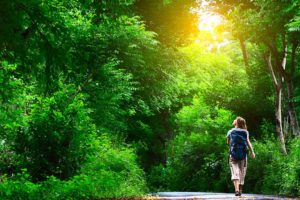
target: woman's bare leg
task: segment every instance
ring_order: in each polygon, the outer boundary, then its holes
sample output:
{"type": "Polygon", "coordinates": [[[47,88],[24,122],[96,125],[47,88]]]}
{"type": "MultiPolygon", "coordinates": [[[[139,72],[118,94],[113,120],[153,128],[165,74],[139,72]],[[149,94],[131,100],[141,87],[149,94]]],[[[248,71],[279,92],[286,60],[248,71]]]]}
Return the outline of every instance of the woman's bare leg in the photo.
{"type": "Polygon", "coordinates": [[[239,180],[233,180],[234,185],[235,189],[235,192],[239,191],[239,184],[240,184],[239,180]]]}

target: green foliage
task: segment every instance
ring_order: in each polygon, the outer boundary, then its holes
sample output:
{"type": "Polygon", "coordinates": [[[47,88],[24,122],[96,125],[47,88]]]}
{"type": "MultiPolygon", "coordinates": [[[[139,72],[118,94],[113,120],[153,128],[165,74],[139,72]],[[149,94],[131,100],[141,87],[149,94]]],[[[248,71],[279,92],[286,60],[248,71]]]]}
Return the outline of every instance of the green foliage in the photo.
{"type": "Polygon", "coordinates": [[[34,183],[31,181],[31,177],[27,172],[27,170],[22,170],[22,172],[9,179],[5,176],[0,177],[2,182],[0,189],[0,193],[1,199],[27,199],[31,200],[42,199],[74,199],[97,198],[109,198],[141,196],[146,192],[146,187],[144,179],[144,173],[138,166],[136,160],[136,156],[133,150],[127,147],[113,144],[107,135],[102,135],[98,137],[94,136],[89,139],[90,152],[86,162],[82,163],[82,167],[77,175],[73,176],[67,180],[63,181],[53,176],[47,177],[47,179],[38,183],[34,183]]]}
{"type": "Polygon", "coordinates": [[[39,192],[40,188],[40,186],[41,185],[32,183],[29,179],[30,177],[27,172],[27,171],[23,169],[22,172],[16,174],[16,176],[11,180],[7,179],[7,177],[3,176],[1,177],[2,181],[0,188],[0,193],[1,199],[7,200],[16,199],[16,200],[27,199],[37,200],[42,198],[41,197],[39,192]]]}
{"type": "Polygon", "coordinates": [[[300,171],[298,157],[299,159],[299,148],[297,148],[299,144],[299,139],[294,139],[289,146],[290,151],[288,155],[284,156],[279,152],[278,147],[278,142],[274,140],[270,139],[263,142],[255,142],[256,159],[249,161],[245,189],[247,191],[257,193],[278,194],[292,196],[299,196],[299,173],[300,171]]]}
{"type": "Polygon", "coordinates": [[[180,110],[176,116],[177,120],[178,131],[189,134],[193,132],[200,133],[204,133],[208,130],[210,134],[216,135],[224,133],[229,127],[227,122],[232,121],[233,115],[227,110],[217,107],[213,108],[207,105],[203,99],[204,98],[194,97],[191,105],[185,106],[180,110]]]}
{"type": "Polygon", "coordinates": [[[179,112],[177,116],[177,124],[179,128],[178,133],[174,139],[169,144],[168,159],[166,167],[158,166],[152,169],[152,175],[154,179],[150,179],[150,183],[156,183],[162,181],[164,181],[157,185],[165,186],[168,190],[201,191],[211,191],[222,190],[227,187],[226,180],[222,179],[226,165],[227,154],[226,153],[226,134],[231,125],[228,122],[232,121],[233,117],[231,112],[223,109],[210,107],[205,104],[203,100],[195,97],[192,105],[183,107],[179,112]],[[162,176],[162,179],[158,179],[157,176],[162,176]],[[161,173],[156,169],[161,169],[161,173]]]}
{"type": "Polygon", "coordinates": [[[51,96],[44,98],[37,97],[34,103],[31,107],[26,120],[28,125],[27,127],[19,130],[15,143],[15,147],[17,154],[21,154],[24,159],[25,166],[27,167],[35,180],[40,180],[50,175],[54,175],[63,179],[73,176],[85,159],[87,151],[87,142],[89,139],[90,135],[95,134],[95,127],[88,116],[90,111],[84,106],[84,99],[82,95],[77,95],[75,88],[71,85],[65,85],[61,90],[56,92],[51,96]]]}
{"type": "Polygon", "coordinates": [[[92,152],[88,158],[87,163],[81,168],[81,173],[89,177],[93,180],[92,182],[93,192],[96,197],[115,197],[138,196],[143,194],[146,190],[146,184],[144,180],[144,172],[138,167],[137,162],[137,158],[133,149],[123,146],[113,144],[107,135],[102,135],[91,143],[92,148],[92,152]]]}
{"type": "Polygon", "coordinates": [[[186,191],[193,190],[208,191],[217,190],[220,188],[215,188],[217,184],[215,180],[219,178],[221,173],[222,165],[222,158],[224,151],[225,147],[224,138],[219,136],[220,140],[212,136],[207,133],[200,134],[192,133],[187,136],[183,134],[179,134],[171,145],[174,145],[174,158],[171,157],[169,166],[170,173],[169,182],[169,186],[171,190],[178,190],[180,189],[186,191]]]}
{"type": "Polygon", "coordinates": [[[189,85],[193,90],[198,91],[210,101],[210,104],[213,105],[219,104],[225,107],[230,107],[231,109],[238,110],[238,108],[234,107],[233,102],[239,107],[242,103],[244,101],[243,96],[247,93],[249,93],[249,85],[247,82],[246,69],[240,66],[242,64],[240,59],[237,59],[235,55],[229,56],[226,54],[219,54],[205,51],[201,45],[194,44],[188,47],[182,49],[183,52],[187,57],[189,64],[186,68],[186,73],[188,77],[189,85]]]}
{"type": "Polygon", "coordinates": [[[191,41],[191,37],[197,34],[197,15],[191,12],[191,8],[197,7],[198,5],[197,1],[191,0],[159,0],[155,1],[149,0],[136,0],[135,5],[135,9],[137,13],[143,16],[149,29],[158,33],[158,38],[160,42],[167,46],[179,46],[187,43],[191,41]],[[151,12],[148,11],[151,10],[151,12]]]}
{"type": "Polygon", "coordinates": [[[300,30],[300,17],[298,16],[297,16],[293,19],[294,20],[287,25],[288,26],[288,30],[292,32],[299,32],[300,30]]]}
{"type": "MultiPolygon", "coordinates": [[[[187,89],[185,90],[191,97],[194,93],[204,97],[207,103],[211,106],[219,105],[232,111],[238,115],[245,117],[247,120],[248,128],[255,133],[259,131],[260,122],[264,119],[270,120],[273,116],[272,114],[273,110],[272,93],[273,88],[266,68],[262,68],[263,65],[261,57],[251,63],[251,68],[254,70],[249,70],[249,67],[245,67],[242,59],[238,44],[234,43],[230,43],[219,49],[219,52],[204,50],[212,45],[209,40],[205,42],[209,42],[208,46],[202,43],[189,46],[181,49],[181,50],[187,58],[187,64],[184,68],[184,74],[186,77],[187,89]]],[[[257,53],[258,49],[254,46],[249,46],[248,53],[255,57],[258,57],[257,53]]],[[[257,133],[256,137],[260,137],[257,133]]]]}
{"type": "Polygon", "coordinates": [[[0,145],[0,172],[3,174],[8,174],[15,173],[17,167],[22,166],[22,160],[20,155],[17,155],[13,148],[13,143],[12,145],[10,141],[3,139],[2,138],[0,145]]]}
{"type": "Polygon", "coordinates": [[[8,139],[10,143],[13,138],[13,133],[16,129],[16,127],[24,121],[20,117],[22,114],[22,110],[24,107],[26,95],[24,94],[24,90],[23,88],[25,85],[22,80],[18,76],[17,68],[17,64],[13,64],[3,59],[0,63],[0,119],[2,123],[0,124],[1,139],[8,139]]]}
{"type": "Polygon", "coordinates": [[[280,182],[280,190],[279,190],[281,194],[285,194],[295,196],[299,196],[300,194],[300,185],[299,181],[300,173],[300,164],[299,160],[300,152],[299,148],[300,142],[299,138],[296,138],[295,140],[291,142],[289,155],[282,161],[283,165],[281,177],[282,177],[282,182],[280,182]]]}
{"type": "MultiPolygon", "coordinates": [[[[1,177],[0,199],[83,199],[128,197],[141,196],[148,191],[147,186],[152,190],[230,191],[232,184],[230,180],[225,136],[236,113],[246,118],[251,136],[253,131],[256,140],[253,145],[258,159],[250,160],[245,190],[251,192],[278,193],[299,196],[299,139],[287,142],[289,155],[285,157],[278,152],[273,130],[274,126],[270,121],[273,107],[271,83],[261,55],[266,49],[259,44],[275,37],[274,44],[281,48],[282,33],[286,31],[288,42],[298,43],[299,1],[243,1],[215,0],[208,3],[215,11],[223,13],[231,21],[222,27],[232,29],[231,37],[245,40],[250,59],[249,66],[244,67],[243,58],[238,43],[230,40],[225,43],[218,43],[227,38],[226,34],[216,37],[207,33],[200,33],[196,43],[181,47],[194,39],[192,35],[198,33],[196,13],[190,11],[202,1],[186,0],[111,0],[94,1],[70,0],[16,1],[2,0],[0,6],[0,168],[1,177]]],[[[295,94],[294,102],[299,111],[299,84],[297,71],[294,78],[295,94]]],[[[297,67],[299,50],[295,49],[295,63],[297,67]]],[[[288,57],[287,66],[291,63],[288,57]]]]}
{"type": "Polygon", "coordinates": [[[271,176],[277,176],[274,174],[281,173],[275,170],[278,166],[277,162],[282,156],[278,149],[278,143],[273,140],[267,140],[264,142],[257,142],[253,143],[255,150],[256,155],[256,159],[248,159],[248,165],[246,181],[245,187],[245,191],[249,191],[256,193],[266,192],[272,194],[274,191],[278,191],[278,188],[276,188],[276,182],[270,177],[265,175],[270,169],[272,172],[271,176]]]}
{"type": "Polygon", "coordinates": [[[47,180],[41,183],[41,189],[40,191],[44,199],[73,199],[96,198],[112,198],[123,197],[138,196],[143,195],[146,189],[144,179],[144,175],[141,169],[137,166],[135,153],[131,149],[116,145],[114,145],[107,135],[102,135],[91,140],[90,143],[92,149],[87,161],[82,168],[79,175],[75,175],[69,181],[61,181],[55,177],[51,177],[47,180]]]}
{"type": "MultiPolygon", "coordinates": [[[[5,61],[1,67],[1,103],[1,118],[3,122],[1,129],[2,150],[5,154],[1,157],[1,173],[8,173],[9,177],[26,166],[34,181],[43,181],[49,176],[54,176],[59,179],[48,180],[54,188],[53,192],[59,189],[61,179],[70,181],[71,187],[75,187],[94,184],[98,191],[97,196],[116,196],[137,195],[145,191],[145,186],[143,174],[135,161],[134,152],[124,147],[120,150],[114,149],[113,144],[106,146],[111,151],[102,152],[102,157],[92,156],[96,152],[91,147],[104,138],[94,138],[96,133],[104,131],[122,138],[129,126],[127,122],[128,117],[138,113],[142,116],[150,113],[148,104],[151,104],[151,97],[133,93],[138,90],[142,91],[153,87],[155,82],[151,79],[161,75],[154,70],[161,69],[160,62],[151,62],[158,52],[158,42],[154,39],[155,34],[146,30],[139,17],[133,16],[130,7],[135,1],[118,1],[84,2],[75,1],[30,1],[25,4],[19,1],[14,2],[4,1],[0,11],[7,13],[7,20],[13,18],[9,14],[17,13],[11,22],[6,24],[2,20],[2,15],[0,21],[5,32],[1,32],[1,48],[4,58],[18,63],[18,67],[5,61]],[[98,182],[83,176],[97,177],[98,182]],[[79,182],[80,177],[88,180],[83,183],[79,182]],[[150,75],[149,82],[142,80],[150,75]],[[151,70],[147,71],[149,66],[154,66],[151,70]],[[103,165],[104,156],[107,162],[103,165]],[[94,168],[102,167],[98,171],[94,168]],[[115,156],[114,160],[109,159],[115,156]]],[[[160,82],[154,92],[164,97],[160,82]]],[[[97,153],[101,151],[103,147],[98,144],[97,153]]],[[[154,102],[152,109],[157,107],[154,102]]],[[[161,77],[162,83],[166,77],[161,77]]],[[[83,197],[85,191],[81,190],[83,197]]],[[[160,107],[165,107],[165,103],[160,107]]]]}
{"type": "Polygon", "coordinates": [[[30,98],[26,94],[25,85],[22,80],[18,77],[17,66],[16,64],[12,64],[7,61],[1,61],[0,66],[0,105],[0,121],[1,119],[0,130],[0,169],[1,173],[13,173],[16,167],[21,164],[20,157],[15,152],[13,146],[15,140],[16,132],[20,127],[25,125],[25,121],[23,117],[24,109],[26,106],[26,98],[30,98]]]}

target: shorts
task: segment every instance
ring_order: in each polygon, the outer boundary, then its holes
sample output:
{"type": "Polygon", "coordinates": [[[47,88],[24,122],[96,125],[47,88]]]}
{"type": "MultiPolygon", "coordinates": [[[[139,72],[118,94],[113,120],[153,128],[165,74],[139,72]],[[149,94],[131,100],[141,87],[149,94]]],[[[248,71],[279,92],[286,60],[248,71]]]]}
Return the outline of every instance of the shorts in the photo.
{"type": "Polygon", "coordinates": [[[247,157],[243,160],[237,161],[233,160],[230,156],[229,158],[229,162],[231,173],[231,180],[239,180],[240,184],[243,185],[244,183],[245,178],[246,174],[247,166],[247,157]]]}

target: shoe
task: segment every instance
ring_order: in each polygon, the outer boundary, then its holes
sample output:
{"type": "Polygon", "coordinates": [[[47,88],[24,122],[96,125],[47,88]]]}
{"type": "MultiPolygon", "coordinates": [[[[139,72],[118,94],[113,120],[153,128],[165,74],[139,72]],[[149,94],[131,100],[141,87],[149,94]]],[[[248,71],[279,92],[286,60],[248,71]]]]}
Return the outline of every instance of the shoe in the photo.
{"type": "Polygon", "coordinates": [[[242,189],[243,185],[239,184],[239,189],[240,197],[242,193],[242,189]]]}
{"type": "Polygon", "coordinates": [[[235,194],[235,196],[241,196],[240,192],[238,191],[236,191],[235,194]]]}

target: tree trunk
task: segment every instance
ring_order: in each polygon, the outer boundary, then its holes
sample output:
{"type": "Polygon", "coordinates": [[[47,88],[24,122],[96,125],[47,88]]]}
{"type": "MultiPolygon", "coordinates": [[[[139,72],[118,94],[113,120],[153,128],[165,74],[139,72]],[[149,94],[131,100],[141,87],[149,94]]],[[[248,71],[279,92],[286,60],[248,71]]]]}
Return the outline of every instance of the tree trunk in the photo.
{"type": "Polygon", "coordinates": [[[294,41],[292,45],[291,62],[291,69],[289,74],[286,69],[287,51],[287,46],[285,34],[283,34],[283,40],[282,44],[284,48],[282,54],[282,58],[280,58],[279,53],[276,47],[276,44],[272,42],[267,42],[266,44],[274,55],[275,57],[275,62],[277,66],[278,72],[282,79],[286,80],[288,89],[288,100],[287,105],[289,117],[289,122],[292,132],[293,135],[300,135],[300,132],[299,125],[293,101],[294,95],[293,79],[295,72],[295,56],[296,50],[298,46],[298,42],[294,41]]]}
{"type": "Polygon", "coordinates": [[[167,156],[168,150],[168,142],[173,136],[173,131],[172,127],[170,123],[170,111],[167,109],[165,109],[161,111],[160,115],[163,128],[164,128],[165,134],[163,137],[164,153],[163,163],[166,165],[167,164],[168,154],[167,156]]]}
{"type": "Polygon", "coordinates": [[[282,97],[281,99],[282,94],[282,90],[283,80],[282,76],[280,76],[280,73],[277,73],[277,77],[276,75],[272,64],[271,57],[271,52],[268,56],[266,55],[265,54],[265,59],[267,63],[269,70],[270,73],[272,77],[274,87],[276,91],[275,102],[275,111],[276,133],[278,137],[280,144],[280,149],[283,154],[286,155],[287,153],[285,145],[285,141],[282,124],[282,97]]]}
{"type": "Polygon", "coordinates": [[[280,147],[281,151],[285,156],[287,153],[285,145],[285,140],[282,125],[282,107],[281,103],[282,101],[281,97],[282,93],[282,87],[278,87],[276,90],[275,107],[276,127],[276,132],[278,136],[280,143],[280,147]]]}
{"type": "Polygon", "coordinates": [[[295,110],[295,108],[293,100],[294,96],[293,91],[293,84],[290,80],[287,84],[288,88],[288,112],[290,121],[291,131],[292,129],[292,134],[296,136],[300,135],[299,126],[295,110]]]}
{"type": "Polygon", "coordinates": [[[243,56],[244,63],[247,68],[249,66],[248,59],[248,55],[244,39],[240,38],[239,39],[241,48],[243,56]]]}
{"type": "Polygon", "coordinates": [[[293,78],[295,73],[295,58],[296,50],[298,46],[298,44],[297,42],[293,42],[291,56],[291,68],[288,80],[287,79],[288,95],[288,112],[290,120],[290,124],[292,132],[293,135],[298,136],[300,135],[299,125],[297,117],[293,100],[294,96],[293,78]]]}

